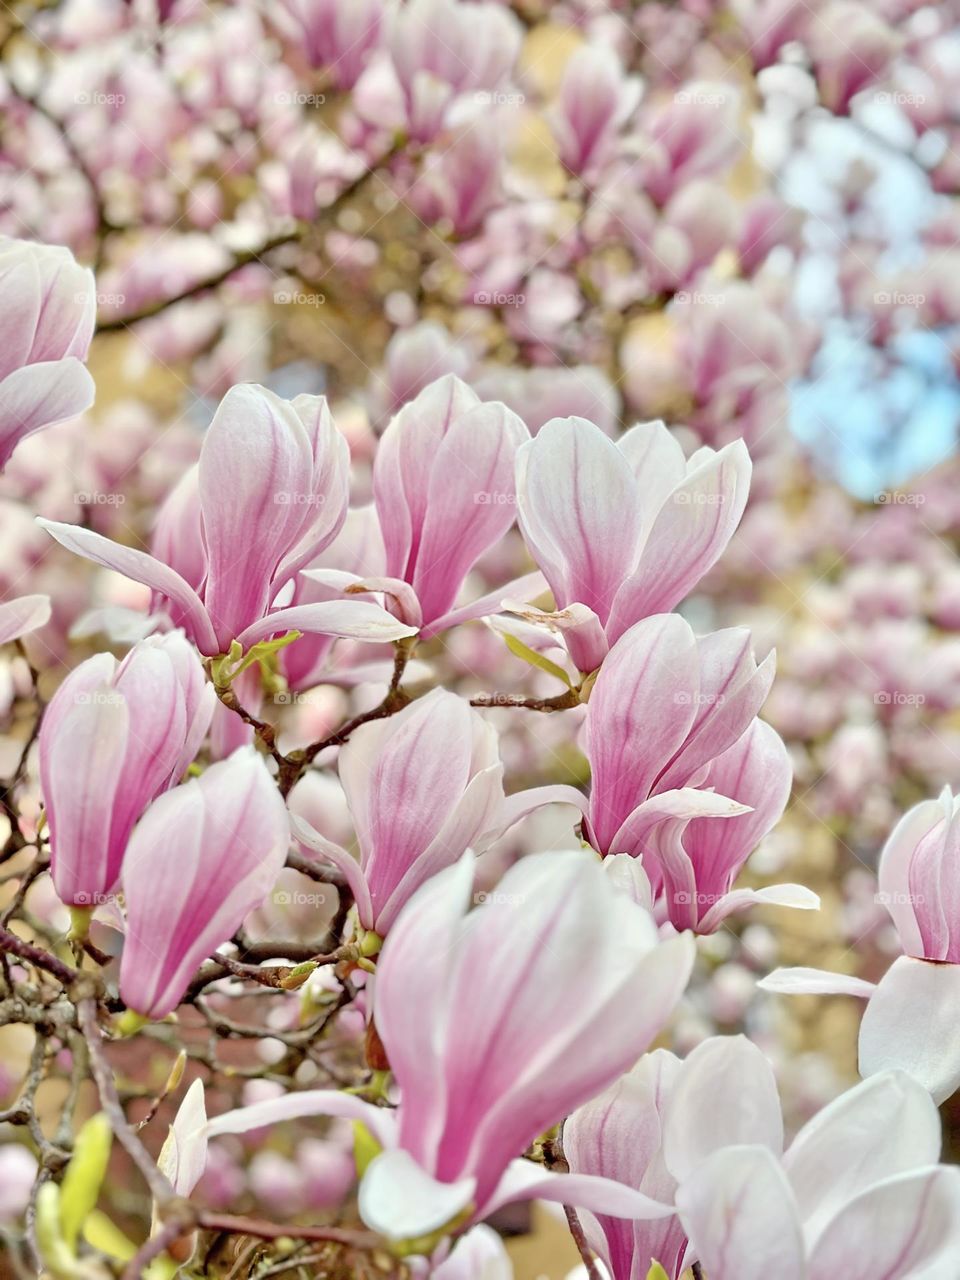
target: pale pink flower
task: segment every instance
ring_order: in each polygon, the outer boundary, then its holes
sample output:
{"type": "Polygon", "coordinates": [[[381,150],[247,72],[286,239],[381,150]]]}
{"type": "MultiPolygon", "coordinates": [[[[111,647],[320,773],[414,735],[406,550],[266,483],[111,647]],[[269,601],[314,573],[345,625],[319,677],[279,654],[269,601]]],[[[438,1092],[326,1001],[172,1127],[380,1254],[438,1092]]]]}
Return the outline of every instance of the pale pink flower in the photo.
{"type": "Polygon", "coordinates": [[[960,800],[946,787],[937,800],[922,801],[903,816],[888,839],[880,858],[878,898],[893,919],[903,951],[876,985],[860,978],[807,968],[777,969],[758,984],[763,990],[794,994],[848,994],[868,1000],[859,1033],[859,1068],[864,1077],[893,1068],[906,1072],[925,1086],[939,1104],[960,1088],[960,1027],[955,1013],[960,995],[960,800]]]}
{"type": "Polygon", "coordinates": [[[3,319],[0,323],[0,468],[4,467],[19,442],[30,434],[83,412],[92,405],[96,388],[85,364],[96,321],[96,294],[93,272],[78,265],[67,248],[0,237],[0,286],[4,297],[3,319]]]}
{"type": "Polygon", "coordinates": [[[312,1114],[330,1114],[361,1121],[381,1148],[360,1181],[359,1208],[365,1222],[390,1240],[420,1240],[462,1230],[509,1202],[536,1198],[575,1203],[596,1212],[626,1217],[666,1217],[672,1210],[636,1190],[602,1177],[554,1174],[517,1157],[535,1137],[614,1080],[633,1061],[667,1020],[686,984],[693,961],[692,938],[681,935],[662,943],[648,914],[614,890],[589,852],[533,853],[514,866],[475,914],[468,911],[473,885],[473,860],[469,855],[428,882],[402,912],[383,948],[375,980],[374,1017],[401,1094],[396,1113],[332,1091],[296,1093],[222,1115],[193,1136],[198,1148],[211,1137],[312,1114]]]}
{"type": "Polygon", "coordinates": [[[359,862],[344,849],[320,834],[301,817],[292,817],[293,832],[305,847],[333,862],[343,871],[352,890],[361,926],[385,936],[405,903],[428,878],[457,861],[469,847],[479,853],[520,819],[545,804],[571,799],[568,787],[542,787],[505,797],[497,734],[495,728],[459,696],[437,688],[392,717],[359,727],[339,753],[338,769],[357,835],[359,862]]]}
{"type": "Polygon", "coordinates": [[[414,632],[373,602],[345,599],[283,607],[283,591],[289,592],[298,572],[335,538],[347,513],[349,459],[346,442],[333,425],[324,397],[302,396],[289,403],[262,387],[243,384],[230,388],[204,438],[195,479],[185,478],[175,491],[157,532],[158,553],[170,555],[173,564],[109,540],[75,525],[39,521],[65,547],[152,588],[156,607],[165,609],[205,655],[226,653],[235,639],[246,649],[277,634],[295,630],[381,641],[395,640],[414,632]],[[202,581],[190,583],[200,573],[198,528],[203,546],[202,581]]]}
{"type": "Polygon", "coordinates": [[[178,782],[192,762],[209,727],[215,697],[193,648],[179,632],[138,641],[120,664],[110,653],[95,654],[70,673],[53,696],[44,716],[39,737],[40,783],[50,827],[52,878],[58,894],[65,903],[92,907],[115,886],[133,826],[154,798],[178,782]]]}
{"type": "Polygon", "coordinates": [[[585,673],[599,668],[609,647],[640,619],[675,608],[719,558],[736,529],[746,503],[752,468],[742,441],[718,451],[703,448],[686,461],[680,446],[661,421],[636,425],[615,443],[586,419],[566,418],[549,421],[517,454],[517,501],[521,532],[552,590],[557,612],[541,618],[561,631],[576,666],[585,673]]]}
{"type": "Polygon", "coordinates": [[[289,844],[289,821],[284,803],[260,756],[250,745],[156,800],[139,821],[128,844],[121,874],[127,918],[120,974],[120,995],[130,1010],[157,1020],[174,1010],[201,962],[232,937],[250,911],[261,904],[283,867],[289,844]]]}
{"type": "Polygon", "coordinates": [[[729,913],[760,901],[813,909],[819,899],[800,885],[782,885],[759,890],[732,890],[733,881],[754,847],[779,819],[789,793],[792,771],[784,745],[774,730],[755,719],[773,680],[774,654],[757,666],[747,629],[730,629],[698,637],[679,615],[663,614],[642,621],[625,634],[605,659],[590,697],[586,722],[586,751],[591,767],[592,783],[583,834],[602,854],[641,857],[658,914],[680,928],[712,933],[729,913]]]}

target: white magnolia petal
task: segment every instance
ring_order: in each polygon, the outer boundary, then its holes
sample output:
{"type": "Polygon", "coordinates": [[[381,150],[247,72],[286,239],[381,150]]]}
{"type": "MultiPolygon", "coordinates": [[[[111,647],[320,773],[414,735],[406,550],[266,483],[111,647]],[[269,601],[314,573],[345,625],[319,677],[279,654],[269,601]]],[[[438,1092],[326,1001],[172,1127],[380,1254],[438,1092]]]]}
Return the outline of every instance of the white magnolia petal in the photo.
{"type": "Polygon", "coordinates": [[[960,965],[929,961],[903,956],[898,958],[880,981],[861,1022],[859,1041],[859,1062],[861,1075],[865,1077],[892,1068],[904,1071],[927,1089],[938,1105],[948,1099],[960,1086],[960,965]]]}

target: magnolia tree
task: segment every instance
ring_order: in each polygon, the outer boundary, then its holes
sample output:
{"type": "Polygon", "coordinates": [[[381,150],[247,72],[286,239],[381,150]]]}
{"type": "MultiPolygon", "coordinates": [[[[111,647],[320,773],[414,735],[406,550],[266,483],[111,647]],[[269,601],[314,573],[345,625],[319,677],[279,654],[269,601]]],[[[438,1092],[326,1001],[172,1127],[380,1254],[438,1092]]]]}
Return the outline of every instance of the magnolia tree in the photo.
{"type": "MultiPolygon", "coordinates": [[[[784,428],[793,379],[816,379],[828,326],[861,322],[891,361],[905,330],[928,330],[950,347],[949,205],[917,236],[931,296],[891,271],[887,231],[869,218],[870,173],[828,174],[802,238],[791,165],[826,129],[890,151],[935,198],[956,180],[949,16],[910,4],[525,4],[295,0],[225,6],[77,2],[17,10],[3,43],[0,422],[4,759],[0,903],[0,1033],[11,1064],[1,1077],[0,1224],[12,1273],[55,1277],[386,1275],[481,1280],[513,1274],[502,1238],[511,1206],[541,1200],[563,1217],[589,1280],[953,1280],[960,1271],[960,1170],[942,1162],[939,1106],[960,1087],[960,822],[950,790],[893,818],[872,891],[889,912],[902,951],[878,980],[788,964],[777,942],[820,904],[812,889],[746,868],[781,822],[795,770],[779,728],[803,719],[804,654],[794,650],[786,700],[745,625],[711,628],[710,595],[735,624],[746,578],[777,577],[791,548],[779,499],[796,460],[784,428]],[[764,1017],[742,1017],[757,984],[771,992],[864,998],[858,1084],[789,1097],[791,1057],[764,1017]],[[828,256],[839,288],[832,317],[799,305],[791,276],[824,269],[828,256]],[[750,995],[723,985],[716,959],[736,945],[750,995]]],[[[870,731],[898,765],[894,718],[928,638],[900,646],[870,731]]],[[[833,739],[819,802],[832,815],[857,788],[833,739]]],[[[867,652],[869,627],[832,610],[831,645],[867,652]]],[[[923,684],[948,712],[959,700],[949,658],[923,684]]],[[[948,575],[943,526],[927,531],[941,549],[922,570],[948,575]]],[[[887,584],[861,576],[846,597],[878,599],[887,584]]]]}

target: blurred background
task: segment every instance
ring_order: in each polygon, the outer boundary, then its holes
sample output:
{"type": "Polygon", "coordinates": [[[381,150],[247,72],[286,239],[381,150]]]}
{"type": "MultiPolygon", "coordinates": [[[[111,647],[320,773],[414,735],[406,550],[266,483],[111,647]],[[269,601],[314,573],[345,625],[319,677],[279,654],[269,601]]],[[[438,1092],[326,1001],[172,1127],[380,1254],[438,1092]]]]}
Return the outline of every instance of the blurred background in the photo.
{"type": "MultiPolygon", "coordinates": [[[[433,378],[452,372],[519,412],[532,431],[557,414],[585,416],[614,436],[634,422],[662,416],[688,451],[744,437],[756,462],[750,507],[727,555],[684,611],[696,627],[751,626],[759,656],[776,648],[779,672],[764,714],[788,742],[797,775],[789,813],[748,864],[747,884],[795,879],[822,895],[822,912],[756,911],[703,941],[699,977],[683,1006],[673,1047],[682,1052],[710,1032],[746,1029],[774,1060],[794,1125],[854,1079],[859,1004],[851,999],[758,995],[754,981],[777,964],[804,964],[878,978],[897,950],[875,883],[877,852],[903,809],[960,781],[960,506],[956,454],[960,393],[960,5],[899,0],[533,0],[479,5],[459,0],[259,0],[66,0],[0,5],[0,233],[64,244],[96,269],[100,326],[90,359],[98,396],[90,413],[22,444],[0,482],[0,590],[50,592],[56,615],[29,651],[49,689],[87,652],[129,638],[129,612],[146,606],[141,588],[69,557],[35,527],[34,515],[81,522],[134,546],[149,546],[155,511],[193,460],[218,399],[235,381],[260,380],[285,395],[326,391],[351,446],[363,503],[376,439],[391,414],[433,378]]],[[[285,1135],[250,1158],[239,1139],[205,1181],[209,1200],[316,1209],[342,1174],[333,1137],[306,1153],[285,1135]]],[[[587,781],[572,719],[495,714],[514,787],[545,780],[587,781]]],[[[468,626],[422,655],[426,670],[464,689],[518,689],[525,678],[495,627],[468,626]]],[[[323,684],[278,709],[291,745],[323,734],[364,691],[323,684]]],[[[515,1244],[518,1275],[559,1277],[576,1261],[564,1229],[538,1210],[537,1231],[515,1244]]],[[[15,707],[26,669],[17,658],[0,669],[3,767],[24,737],[15,707]]],[[[14,1086],[31,1047],[28,1032],[3,1030],[0,1094],[14,1086]]],[[[476,575],[491,589],[527,566],[516,534],[476,575]]],[[[548,818],[531,819],[497,858],[564,839],[548,818]]],[[[152,1097],[171,1062],[159,1049],[157,1061],[130,1062],[130,1087],[152,1097]]],[[[268,1071],[247,1055],[245,1089],[269,1086],[268,1071]]],[[[36,916],[57,919],[52,892],[37,885],[36,916]]],[[[960,1141],[960,1110],[946,1116],[949,1143],[960,1141]]],[[[307,941],[317,921],[288,919],[307,941]]]]}

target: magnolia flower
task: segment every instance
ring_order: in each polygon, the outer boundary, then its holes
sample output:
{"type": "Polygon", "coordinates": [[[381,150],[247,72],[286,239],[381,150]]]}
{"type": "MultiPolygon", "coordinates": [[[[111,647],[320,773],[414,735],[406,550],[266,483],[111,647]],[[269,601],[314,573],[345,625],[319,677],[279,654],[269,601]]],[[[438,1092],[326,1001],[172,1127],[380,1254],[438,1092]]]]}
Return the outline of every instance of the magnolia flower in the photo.
{"type": "Polygon", "coordinates": [[[960,1240],[960,1170],[939,1166],[940,1126],[935,1106],[923,1089],[902,1073],[886,1072],[846,1092],[812,1118],[784,1152],[782,1114],[773,1069],[761,1052],[743,1037],[715,1037],[702,1042],[682,1063],[664,1051],[649,1055],[626,1077],[573,1115],[564,1126],[564,1149],[572,1170],[619,1179],[677,1207],[678,1218],[628,1224],[584,1214],[587,1236],[615,1280],[644,1276],[654,1260],[675,1280],[696,1257],[711,1280],[760,1280],[773,1274],[795,1280],[832,1280],[841,1275],[863,1280],[950,1276],[960,1240]]]}
{"type": "Polygon", "coordinates": [[[0,333],[0,467],[4,467],[19,442],[30,434],[83,412],[94,402],[95,386],[85,364],[96,320],[96,296],[93,272],[78,265],[68,249],[0,236],[0,288],[4,301],[4,319],[0,333]]]}
{"type": "Polygon", "coordinates": [[[502,404],[484,402],[458,377],[449,374],[430,384],[394,417],[380,441],[374,467],[374,496],[386,550],[386,573],[400,584],[380,580],[368,585],[393,590],[399,613],[421,626],[425,638],[456,621],[483,616],[498,610],[504,594],[530,586],[529,576],[465,608],[451,612],[465,577],[481,555],[495,545],[513,524],[515,508],[514,464],[518,449],[529,435],[522,421],[502,404]]]}
{"type": "Polygon", "coordinates": [[[517,502],[520,527],[531,553],[552,590],[557,612],[542,616],[531,610],[528,617],[560,630],[577,668],[586,673],[599,667],[609,648],[634,624],[649,615],[671,611],[718,560],[739,523],[748,495],[751,463],[742,441],[716,452],[702,448],[686,462],[679,444],[661,422],[638,424],[615,443],[585,419],[565,418],[547,422],[533,440],[523,445],[517,453],[517,502]]]}
{"type": "Polygon", "coordinates": [[[301,396],[289,403],[263,387],[243,384],[232,387],[224,397],[205,436],[195,477],[183,481],[158,532],[158,548],[170,551],[174,564],[121,545],[76,525],[39,521],[67,549],[152,587],[155,608],[163,608],[207,656],[227,652],[235,639],[245,649],[278,634],[294,630],[386,642],[412,634],[414,628],[397,621],[374,602],[340,599],[283,608],[283,597],[301,569],[335,538],[347,513],[349,466],[347,443],[334,426],[324,397],[301,396]],[[186,522],[177,536],[173,527],[177,514],[186,522]],[[196,552],[203,546],[202,567],[196,552]]]}
{"type": "Polygon", "coordinates": [[[490,100],[491,92],[505,82],[517,59],[523,30],[514,16],[498,4],[465,2],[461,0],[413,0],[394,12],[387,43],[393,70],[401,90],[409,136],[418,141],[429,141],[443,126],[450,108],[458,98],[472,92],[477,103],[490,100]]]}
{"type": "Polygon", "coordinates": [[[155,801],[141,818],[128,845],[121,876],[126,908],[126,927],[120,974],[120,994],[127,1006],[139,1014],[158,1020],[174,1010],[201,962],[232,937],[250,911],[260,905],[284,865],[289,841],[288,811],[263,762],[253,746],[247,746],[155,801]]]}
{"type": "Polygon", "coordinates": [[[766,1101],[774,1089],[772,1069],[746,1071],[739,1061],[734,1088],[717,1095],[717,1062],[703,1061],[698,1080],[688,1076],[684,1098],[686,1116],[677,1132],[671,1133],[674,1114],[681,1121],[677,1095],[667,1122],[665,1159],[679,1181],[675,1203],[692,1248],[711,1280],[761,1280],[774,1274],[784,1280],[877,1280],[918,1280],[953,1276],[960,1251],[960,1169],[938,1164],[941,1139],[937,1109],[924,1089],[900,1072],[882,1072],[838,1097],[803,1127],[781,1157],[779,1112],[766,1101]],[[724,1110],[731,1102],[738,1117],[753,1110],[758,1139],[728,1138],[730,1121],[724,1110]]]}
{"type": "Polygon", "coordinates": [[[132,828],[152,799],[178,782],[194,759],[210,723],[215,697],[194,650],[181,634],[177,632],[139,641],[119,664],[111,654],[101,652],[82,663],[64,680],[47,707],[39,734],[40,783],[50,827],[52,880],[61,899],[68,904],[92,907],[116,885],[132,828]]]}
{"type": "Polygon", "coordinates": [[[374,1018],[401,1095],[396,1113],[333,1090],[297,1092],[225,1114],[193,1134],[195,1148],[217,1134],[239,1132],[314,1113],[361,1120],[380,1149],[364,1171],[358,1195],[361,1218],[390,1241],[416,1241],[420,1253],[511,1202],[536,1198],[578,1204],[595,1212],[630,1218],[667,1216],[672,1211],[638,1191],[601,1177],[555,1174],[517,1158],[535,1137],[611,1082],[638,1056],[665,1023],[687,983],[693,960],[693,939],[680,935],[661,943],[649,915],[612,888],[592,854],[572,851],[532,854],[515,864],[475,913],[470,913],[474,860],[470,854],[426,883],[402,911],[383,948],[375,981],[374,1018]]]}
{"type": "MultiPolygon", "coordinates": [[[[682,1063],[665,1049],[646,1054],[635,1067],[603,1093],[574,1112],[563,1124],[563,1152],[571,1172],[607,1177],[633,1187],[659,1202],[673,1204],[677,1183],[666,1167],[662,1150],[664,1115],[682,1063]]],[[[687,1238],[677,1217],[632,1220],[582,1213],[581,1219],[589,1244],[602,1261],[611,1280],[645,1280],[652,1263],[659,1262],[670,1280],[678,1280],[685,1269],[687,1238]]]]}
{"type": "Polygon", "coordinates": [[[355,83],[372,51],[379,45],[385,0],[355,0],[347,7],[336,0],[281,0],[276,13],[277,18],[298,39],[304,55],[312,67],[327,69],[334,83],[340,88],[350,88],[355,83]]]}
{"type": "Polygon", "coordinates": [[[938,799],[921,802],[903,816],[888,839],[879,860],[879,898],[892,916],[903,951],[877,985],[848,975],[803,968],[777,969],[758,984],[763,990],[794,994],[848,994],[868,999],[859,1034],[859,1066],[862,1077],[893,1068],[903,1070],[924,1085],[939,1104],[960,1088],[960,1031],[956,1011],[960,995],[960,798],[945,787],[938,799]]]}
{"type": "Polygon", "coordinates": [[[603,663],[591,694],[586,721],[586,750],[593,781],[584,821],[584,837],[604,855],[628,854],[641,859],[659,912],[679,929],[713,932],[729,913],[757,901],[812,908],[819,904],[816,896],[797,884],[731,892],[732,882],[754,847],[779,819],[789,793],[792,772],[786,750],[775,731],[755,719],[773,679],[774,654],[758,666],[752,654],[750,633],[745,629],[722,630],[699,638],[678,614],[662,614],[639,622],[616,643],[603,663]]]}
{"type": "Polygon", "coordinates": [[[604,46],[581,45],[566,63],[552,120],[553,129],[558,139],[561,160],[573,173],[582,174],[605,164],[614,157],[617,131],[627,122],[639,103],[641,91],[640,79],[625,76],[619,61],[612,50],[604,46]]]}
{"type": "Polygon", "coordinates": [[[814,14],[810,23],[810,45],[821,101],[830,111],[838,115],[848,113],[853,98],[865,88],[886,76],[901,43],[898,33],[867,5],[851,0],[836,0],[814,14]]]}
{"type": "Polygon", "coordinates": [[[301,817],[292,818],[293,833],[305,847],[335,863],[344,873],[356,903],[361,927],[384,936],[409,898],[431,876],[456,862],[469,847],[478,853],[528,813],[555,800],[568,801],[571,797],[568,787],[543,787],[505,797],[497,731],[460,697],[437,688],[392,717],[360,726],[339,753],[338,770],[357,834],[361,861],[318,833],[301,817]]]}

